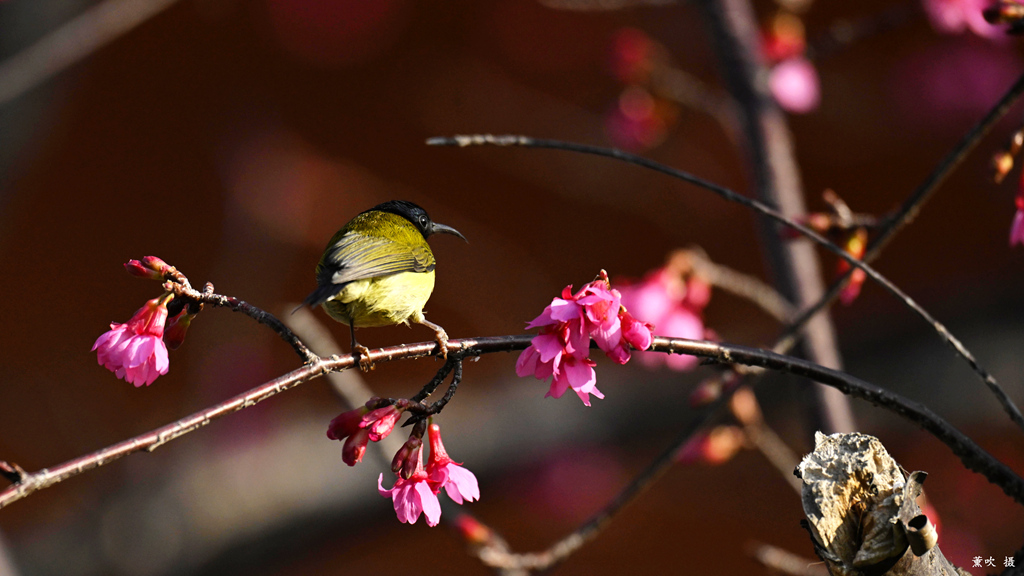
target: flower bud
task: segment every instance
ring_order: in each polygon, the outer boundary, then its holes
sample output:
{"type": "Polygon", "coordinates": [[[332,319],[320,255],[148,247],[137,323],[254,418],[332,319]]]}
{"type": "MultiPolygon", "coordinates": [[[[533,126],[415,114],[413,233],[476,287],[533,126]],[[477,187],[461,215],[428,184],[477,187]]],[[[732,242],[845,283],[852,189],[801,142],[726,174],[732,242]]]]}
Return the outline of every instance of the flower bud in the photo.
{"type": "Polygon", "coordinates": [[[422,468],[423,444],[422,439],[413,435],[408,440],[396,454],[393,459],[391,469],[396,475],[408,480],[415,474],[418,469],[422,468]]]}
{"type": "Polygon", "coordinates": [[[486,545],[494,539],[494,534],[492,530],[472,516],[468,514],[459,514],[453,521],[456,528],[467,543],[479,546],[486,545]]]}
{"type": "Polygon", "coordinates": [[[165,271],[171,267],[160,259],[153,256],[147,256],[140,260],[130,260],[124,264],[126,271],[133,276],[155,280],[159,281],[163,280],[165,271]]]}
{"type": "MultiPolygon", "coordinates": [[[[857,228],[847,239],[843,247],[845,251],[853,257],[859,260],[863,257],[867,246],[868,234],[866,228],[857,228]]],[[[866,274],[863,269],[857,268],[852,274],[848,283],[840,293],[840,300],[845,305],[850,305],[857,297],[866,278],[866,274]]],[[[845,260],[839,260],[837,275],[843,275],[852,266],[845,260]]]]}
{"type": "Polygon", "coordinates": [[[153,270],[161,274],[165,273],[171,266],[158,257],[152,256],[145,256],[142,260],[142,264],[148,268],[153,270]]]}
{"type": "Polygon", "coordinates": [[[190,314],[185,310],[183,310],[168,321],[164,333],[164,343],[172,350],[177,349],[183,342],[185,338],[187,330],[197,314],[190,314]]]}
{"type": "Polygon", "coordinates": [[[330,422],[327,434],[328,438],[335,440],[341,440],[355,433],[360,430],[363,417],[370,411],[365,407],[361,407],[343,413],[336,417],[330,422]]]}
{"type": "Polygon", "coordinates": [[[390,434],[401,415],[401,411],[393,405],[384,407],[371,411],[363,417],[362,428],[367,428],[369,432],[369,437],[371,441],[377,442],[385,438],[390,434]]]}
{"type": "Polygon", "coordinates": [[[707,433],[694,437],[682,447],[676,456],[676,461],[683,464],[688,464],[701,462],[713,465],[719,465],[731,459],[743,445],[745,436],[742,430],[735,426],[718,426],[707,433]]]}
{"type": "Polygon", "coordinates": [[[369,435],[368,431],[364,429],[360,429],[348,437],[343,446],[342,459],[348,466],[353,466],[361,461],[366,450],[369,439],[369,435]]]}

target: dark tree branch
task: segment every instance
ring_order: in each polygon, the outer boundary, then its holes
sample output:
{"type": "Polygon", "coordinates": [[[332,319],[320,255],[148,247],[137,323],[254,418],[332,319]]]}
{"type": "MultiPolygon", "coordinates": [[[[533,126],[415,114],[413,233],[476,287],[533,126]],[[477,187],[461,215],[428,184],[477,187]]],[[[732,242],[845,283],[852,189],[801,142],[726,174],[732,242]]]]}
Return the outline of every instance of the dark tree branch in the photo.
{"type": "Polygon", "coordinates": [[[855,268],[861,269],[871,278],[932,326],[941,339],[952,347],[966,362],[995,396],[1013,422],[1024,430],[1024,417],[1011,398],[1005,393],[991,374],[979,364],[973,355],[943,324],[933,317],[914,300],[872,267],[848,254],[841,248],[807,227],[759,201],[741,195],[731,190],[703,179],[684,171],[675,169],[646,158],[619,150],[568,142],[513,135],[463,135],[452,137],[435,137],[427,140],[428,145],[464,146],[479,145],[514,146],[563,150],[612,158],[659,172],[693,184],[710,191],[729,201],[745,206],[779,223],[790,227],[832,252],[855,268]]]}
{"type": "MultiPolygon", "coordinates": [[[[848,395],[863,399],[914,422],[948,446],[967,468],[981,474],[1019,503],[1024,504],[1024,481],[1012,470],[986,452],[961,432],[923,405],[839,371],[823,367],[802,359],[790,357],[759,349],[727,344],[656,336],[651,351],[692,355],[727,364],[743,364],[796,374],[836,388],[848,395]]],[[[167,442],[203,427],[216,419],[251,406],[307,381],[333,371],[345,370],[356,366],[358,361],[354,356],[321,358],[239,395],[170,424],[47,469],[23,475],[21,481],[0,492],[0,508],[59,482],[137,452],[154,450],[167,442]]],[[[454,340],[449,342],[449,351],[472,355],[523,350],[528,346],[534,336],[527,334],[454,340]]],[[[432,341],[371,350],[367,355],[373,363],[432,356],[437,344],[432,341]]]]}

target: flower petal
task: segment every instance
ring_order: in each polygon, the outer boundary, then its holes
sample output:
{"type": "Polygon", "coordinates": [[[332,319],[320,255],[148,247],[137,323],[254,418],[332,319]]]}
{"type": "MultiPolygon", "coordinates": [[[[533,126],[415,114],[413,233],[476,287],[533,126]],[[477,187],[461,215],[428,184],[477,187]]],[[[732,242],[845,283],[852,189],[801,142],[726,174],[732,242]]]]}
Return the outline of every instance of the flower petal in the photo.
{"type": "Polygon", "coordinates": [[[457,503],[462,505],[465,500],[471,502],[479,499],[480,494],[478,481],[474,474],[467,469],[451,462],[447,467],[448,477],[448,481],[445,485],[446,492],[451,499],[457,503]]]}

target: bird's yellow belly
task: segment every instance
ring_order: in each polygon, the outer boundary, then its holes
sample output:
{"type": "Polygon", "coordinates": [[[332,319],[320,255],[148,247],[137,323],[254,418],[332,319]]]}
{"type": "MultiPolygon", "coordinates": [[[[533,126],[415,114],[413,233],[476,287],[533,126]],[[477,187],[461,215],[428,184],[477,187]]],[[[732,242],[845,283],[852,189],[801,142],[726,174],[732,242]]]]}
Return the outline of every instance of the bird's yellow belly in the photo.
{"type": "Polygon", "coordinates": [[[337,295],[323,304],[325,311],[336,320],[358,328],[384,326],[423,320],[422,310],[432,292],[434,285],[434,271],[428,272],[407,272],[376,278],[355,281],[345,285],[337,295]]]}

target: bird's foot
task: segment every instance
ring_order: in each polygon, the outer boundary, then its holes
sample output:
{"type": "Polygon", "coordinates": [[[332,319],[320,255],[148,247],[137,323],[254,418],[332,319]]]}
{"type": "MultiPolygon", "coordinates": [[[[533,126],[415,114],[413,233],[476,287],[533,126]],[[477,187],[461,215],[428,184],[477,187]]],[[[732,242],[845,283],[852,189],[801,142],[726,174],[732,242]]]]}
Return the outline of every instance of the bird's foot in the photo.
{"type": "Polygon", "coordinates": [[[362,372],[366,373],[374,369],[376,367],[369,357],[369,348],[359,344],[353,345],[353,352],[358,359],[359,368],[362,372]]]}
{"type": "Polygon", "coordinates": [[[435,341],[438,343],[440,354],[445,360],[447,359],[448,347],[448,336],[446,332],[442,327],[427,320],[421,317],[420,319],[415,321],[418,323],[428,327],[434,331],[435,335],[435,341]]]}
{"type": "Polygon", "coordinates": [[[447,360],[448,346],[448,335],[442,328],[438,327],[435,330],[435,339],[438,344],[440,352],[441,357],[447,360]]]}

